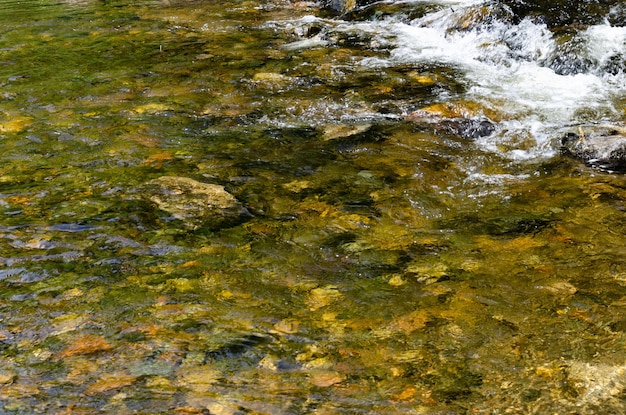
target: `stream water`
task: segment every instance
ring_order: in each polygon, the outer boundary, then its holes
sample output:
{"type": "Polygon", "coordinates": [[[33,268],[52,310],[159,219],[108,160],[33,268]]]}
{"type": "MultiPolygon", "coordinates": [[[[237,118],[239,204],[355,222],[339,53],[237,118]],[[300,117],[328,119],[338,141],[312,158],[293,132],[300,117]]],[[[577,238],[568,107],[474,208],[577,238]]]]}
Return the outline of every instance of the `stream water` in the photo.
{"type": "Polygon", "coordinates": [[[604,124],[623,129],[626,98],[626,8],[619,3],[568,17],[562,10],[524,15],[505,1],[451,0],[380,2],[336,12],[310,2],[272,1],[0,1],[0,413],[5,414],[521,414],[622,414],[626,409],[626,181],[623,175],[601,171],[560,153],[562,136],[604,124]],[[154,182],[165,176],[220,185],[242,204],[244,214],[234,222],[202,226],[203,215],[191,223],[155,201],[154,182]]]}

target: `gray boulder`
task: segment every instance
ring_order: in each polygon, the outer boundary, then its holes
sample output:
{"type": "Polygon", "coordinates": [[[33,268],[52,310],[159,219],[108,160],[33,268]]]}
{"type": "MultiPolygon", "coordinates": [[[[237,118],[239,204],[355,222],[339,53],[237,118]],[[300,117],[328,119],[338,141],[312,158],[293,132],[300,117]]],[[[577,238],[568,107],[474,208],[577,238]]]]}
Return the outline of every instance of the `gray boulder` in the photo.
{"type": "Polygon", "coordinates": [[[562,140],[562,149],[563,153],[574,157],[589,165],[606,171],[626,173],[626,132],[622,127],[598,127],[595,126],[586,128],[580,127],[576,133],[571,132],[565,135],[562,140]]]}
{"type": "Polygon", "coordinates": [[[229,193],[220,185],[204,183],[186,177],[164,176],[148,182],[149,199],[157,205],[159,209],[168,213],[174,218],[180,220],[186,229],[193,230],[205,227],[211,229],[215,229],[230,226],[240,222],[251,215],[234,196],[229,193]]]}

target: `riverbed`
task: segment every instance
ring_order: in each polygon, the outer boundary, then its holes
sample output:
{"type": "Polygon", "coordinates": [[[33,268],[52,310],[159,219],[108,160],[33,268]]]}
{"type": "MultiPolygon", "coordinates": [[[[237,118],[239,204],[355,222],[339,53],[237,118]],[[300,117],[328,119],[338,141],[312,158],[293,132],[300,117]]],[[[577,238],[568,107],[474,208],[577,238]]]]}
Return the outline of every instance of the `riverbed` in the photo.
{"type": "MultiPolygon", "coordinates": [[[[626,43],[625,12],[618,4],[601,20],[578,25],[523,16],[497,2],[435,0],[379,3],[333,10],[312,2],[266,1],[27,1],[0,1],[0,412],[8,414],[469,414],[624,413],[626,385],[626,181],[622,173],[603,170],[561,153],[562,137],[601,125],[623,126],[626,96],[623,56],[626,43]],[[156,203],[153,182],[164,179],[222,186],[241,206],[240,216],[217,225],[198,212],[192,221],[156,203]]],[[[176,194],[185,209],[189,194],[176,194]]]]}

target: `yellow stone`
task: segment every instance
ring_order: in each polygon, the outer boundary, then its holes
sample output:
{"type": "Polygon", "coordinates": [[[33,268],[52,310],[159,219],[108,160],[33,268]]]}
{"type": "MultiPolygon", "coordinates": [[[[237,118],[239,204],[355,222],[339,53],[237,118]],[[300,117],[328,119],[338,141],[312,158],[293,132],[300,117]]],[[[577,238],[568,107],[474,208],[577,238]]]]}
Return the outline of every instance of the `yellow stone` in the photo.
{"type": "Polygon", "coordinates": [[[310,310],[314,311],[320,308],[324,307],[341,298],[342,294],[338,290],[338,286],[329,285],[328,286],[312,289],[309,293],[307,300],[307,304],[310,310]]]}
{"type": "Polygon", "coordinates": [[[297,319],[288,318],[280,321],[274,325],[274,329],[280,333],[291,334],[297,333],[299,328],[300,323],[297,319]]]}
{"type": "Polygon", "coordinates": [[[64,314],[54,318],[51,325],[52,331],[51,335],[58,335],[76,330],[86,324],[89,320],[87,316],[83,314],[72,313],[70,314],[64,314]]]}
{"type": "Polygon", "coordinates": [[[324,370],[319,371],[315,371],[310,374],[310,380],[313,385],[320,387],[328,387],[344,381],[346,376],[334,371],[324,370]]]}
{"type": "Polygon", "coordinates": [[[357,5],[357,4],[356,0],[345,0],[343,4],[342,12],[347,12],[353,10],[357,5]]]}
{"type": "Polygon", "coordinates": [[[119,373],[103,374],[97,381],[92,384],[83,392],[87,395],[92,395],[107,392],[113,390],[119,389],[123,387],[128,386],[135,382],[138,377],[123,373],[119,373]]]}
{"type": "Polygon", "coordinates": [[[343,138],[352,136],[363,133],[369,130],[373,126],[370,124],[360,124],[358,125],[329,125],[324,128],[323,135],[324,140],[328,141],[339,138],[343,138]]]}
{"type": "Polygon", "coordinates": [[[284,184],[283,183],[283,188],[284,188],[289,191],[296,193],[298,193],[303,190],[309,188],[311,184],[310,181],[306,180],[297,180],[284,184]]]}
{"type": "Polygon", "coordinates": [[[158,377],[153,377],[146,379],[146,387],[150,388],[161,389],[167,389],[172,387],[172,385],[169,379],[165,378],[166,377],[156,376],[158,377]]]}
{"type": "Polygon", "coordinates": [[[256,73],[253,78],[254,81],[261,82],[265,82],[276,83],[285,82],[289,78],[284,75],[277,73],[259,72],[261,73],[256,73]]]}
{"type": "Polygon", "coordinates": [[[169,288],[173,289],[179,292],[191,292],[197,289],[197,282],[193,281],[186,278],[174,278],[168,280],[165,285],[169,288]]]}
{"type": "Polygon", "coordinates": [[[206,392],[210,390],[212,386],[219,378],[219,373],[215,370],[213,370],[205,366],[200,366],[183,372],[178,378],[178,385],[182,387],[187,388],[196,392],[206,392]]]}
{"type": "Polygon", "coordinates": [[[431,319],[427,312],[424,310],[416,310],[412,312],[399,317],[395,319],[391,322],[390,327],[393,331],[399,331],[404,333],[409,334],[417,330],[422,330],[431,319]]]}
{"type": "Polygon", "coordinates": [[[161,103],[148,103],[150,104],[141,105],[134,108],[133,111],[137,114],[152,114],[165,111],[171,110],[171,107],[161,103]]]}
{"type": "Polygon", "coordinates": [[[227,290],[224,290],[219,293],[219,298],[223,300],[229,300],[235,298],[235,294],[227,290]]]}
{"type": "Polygon", "coordinates": [[[15,378],[15,374],[10,372],[3,371],[1,372],[0,373],[0,384],[3,385],[9,384],[13,382],[15,378]]]}
{"type": "Polygon", "coordinates": [[[389,278],[388,283],[390,285],[396,287],[401,286],[406,284],[406,282],[402,277],[400,274],[394,274],[389,278]]]}
{"type": "Polygon", "coordinates": [[[22,131],[31,124],[32,118],[28,117],[22,117],[18,116],[16,117],[12,117],[8,120],[4,121],[0,123],[0,132],[5,133],[14,133],[22,131]]]}
{"type": "Polygon", "coordinates": [[[436,83],[437,82],[435,78],[434,77],[429,75],[425,75],[415,71],[414,71],[407,74],[412,80],[422,85],[432,85],[436,83]]]}
{"type": "Polygon", "coordinates": [[[323,356],[325,357],[321,357],[311,360],[303,365],[303,368],[308,369],[328,369],[333,366],[333,361],[327,356],[323,356]]]}

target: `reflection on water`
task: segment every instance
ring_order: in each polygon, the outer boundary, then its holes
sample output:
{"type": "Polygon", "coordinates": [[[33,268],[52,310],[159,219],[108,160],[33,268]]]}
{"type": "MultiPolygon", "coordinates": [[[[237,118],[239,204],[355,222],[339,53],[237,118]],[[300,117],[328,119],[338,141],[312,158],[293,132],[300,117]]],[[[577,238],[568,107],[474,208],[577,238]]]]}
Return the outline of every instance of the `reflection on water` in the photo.
{"type": "Polygon", "coordinates": [[[597,122],[619,124],[623,117],[623,69],[618,65],[624,34],[618,23],[553,28],[535,20],[516,19],[511,9],[495,2],[379,3],[331,18],[311,3],[271,2],[70,2],[0,2],[0,396],[3,413],[249,413],[298,414],[623,412],[626,251],[624,236],[624,177],[599,172],[558,154],[559,139],[571,125],[597,122]],[[247,214],[216,228],[212,215],[219,215],[215,194],[238,199],[247,214]],[[555,59],[562,49],[571,54],[570,67],[555,59]],[[579,56],[573,44],[589,45],[579,56]]]}

